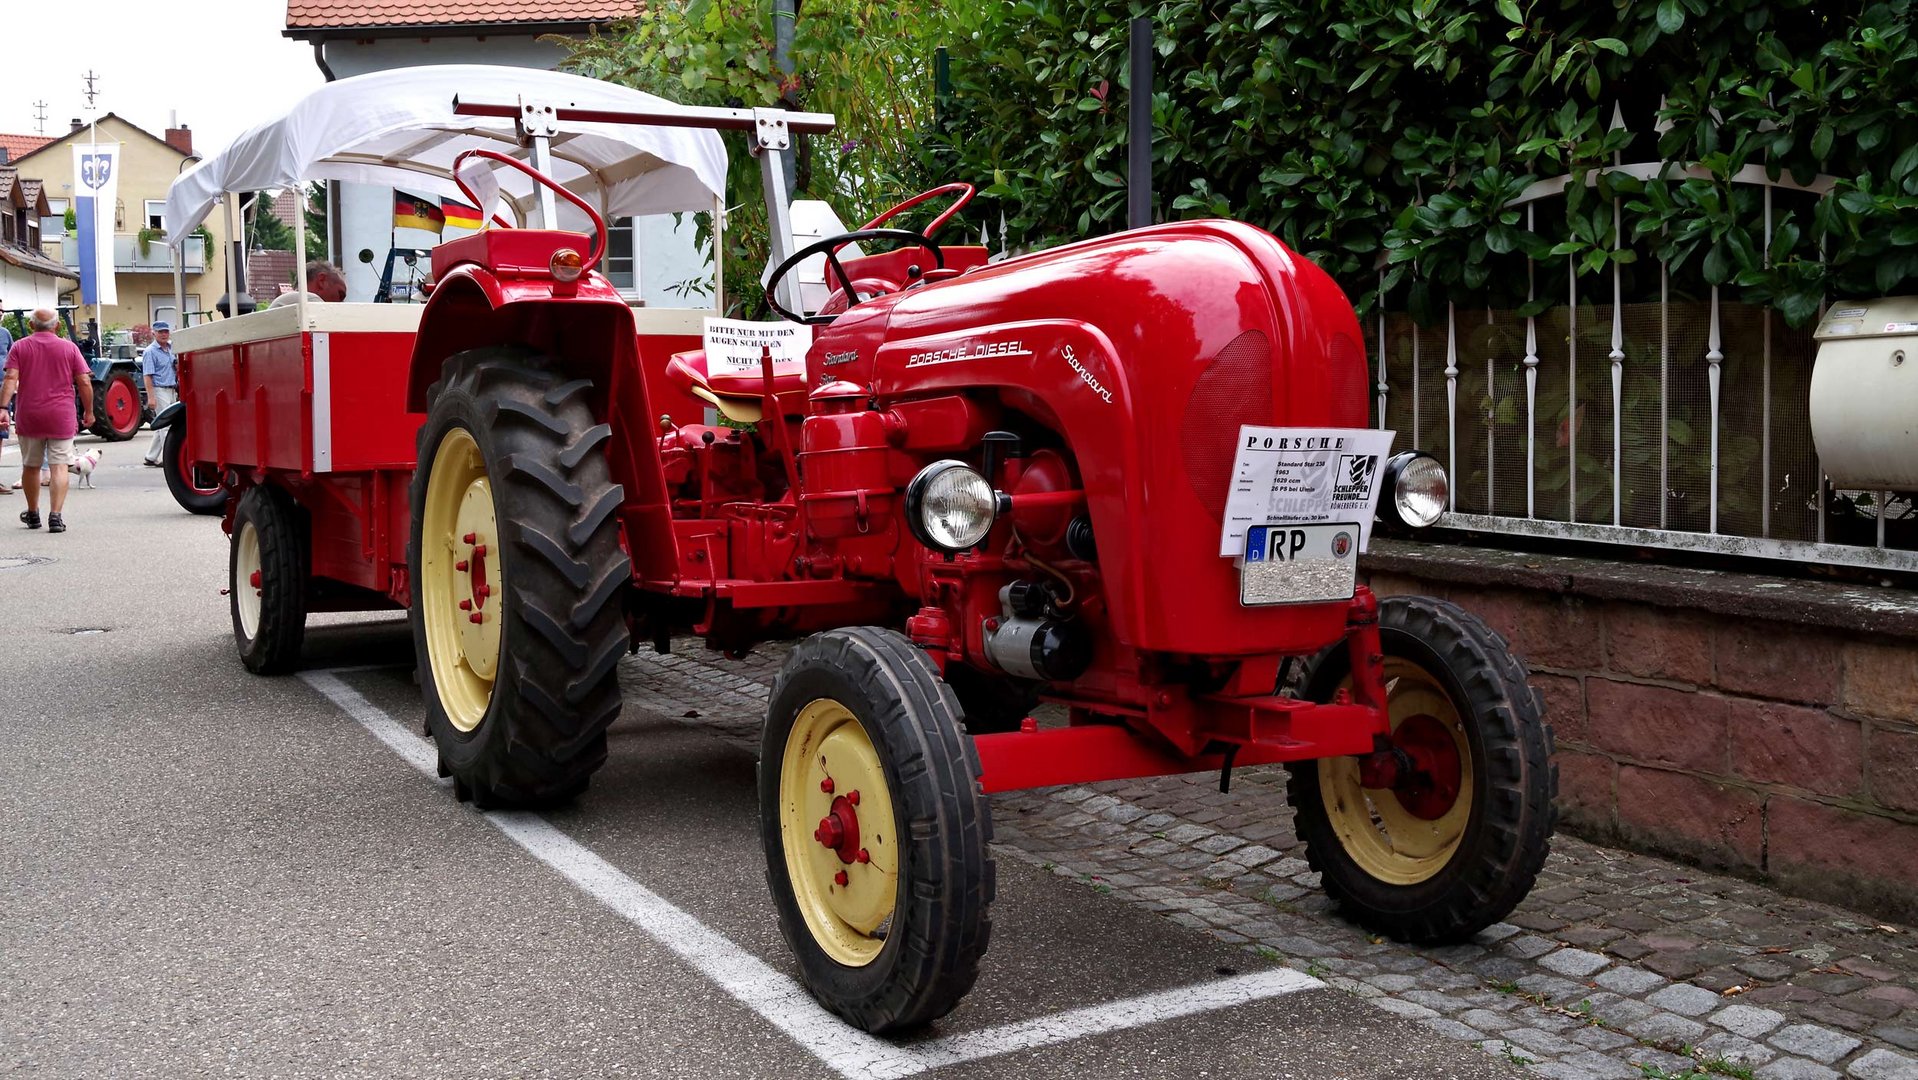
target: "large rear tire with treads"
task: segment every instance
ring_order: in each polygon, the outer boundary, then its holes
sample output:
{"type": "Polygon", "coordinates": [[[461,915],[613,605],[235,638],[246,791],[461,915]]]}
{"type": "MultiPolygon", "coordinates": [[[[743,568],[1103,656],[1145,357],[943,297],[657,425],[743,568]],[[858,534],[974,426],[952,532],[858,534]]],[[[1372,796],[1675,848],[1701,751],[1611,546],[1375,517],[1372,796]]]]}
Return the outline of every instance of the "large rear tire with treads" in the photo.
{"type": "Polygon", "coordinates": [[[485,348],[449,357],[428,396],[428,416],[419,433],[419,463],[410,491],[410,617],[427,711],[427,727],[459,795],[481,805],[546,806],[581,792],[606,757],[605,732],[622,707],[615,667],[629,645],[623,608],[631,566],[618,534],[622,487],[613,483],[603,447],[612,431],[594,418],[591,381],[565,377],[547,360],[521,348],[485,348]]]}

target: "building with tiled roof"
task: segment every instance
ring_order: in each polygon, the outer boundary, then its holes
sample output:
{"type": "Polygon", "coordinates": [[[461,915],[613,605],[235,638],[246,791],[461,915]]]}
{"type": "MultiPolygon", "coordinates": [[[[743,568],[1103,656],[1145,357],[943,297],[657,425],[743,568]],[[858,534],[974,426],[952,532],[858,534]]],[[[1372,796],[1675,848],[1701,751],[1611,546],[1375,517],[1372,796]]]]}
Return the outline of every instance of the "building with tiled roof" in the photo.
{"type": "Polygon", "coordinates": [[[266,307],[293,283],[296,269],[296,257],[293,251],[255,250],[247,254],[247,291],[261,308],[266,307]]]}
{"type": "Polygon", "coordinates": [[[62,293],[77,287],[79,276],[41,250],[42,220],[51,217],[51,208],[40,180],[21,178],[14,166],[0,166],[0,308],[13,309],[56,306],[62,293]]]}
{"type": "Polygon", "coordinates": [[[636,15],[640,5],[634,0],[288,0],[287,36],[310,39],[338,30],[354,35],[383,30],[400,30],[413,34],[423,28],[469,28],[492,26],[510,26],[517,30],[531,24],[551,27],[558,33],[590,23],[603,23],[636,15]]]}
{"type": "Polygon", "coordinates": [[[11,163],[29,154],[50,142],[52,138],[38,135],[10,134],[0,133],[0,164],[11,163]]]}
{"type": "MultiPolygon", "coordinates": [[[[37,191],[44,206],[38,219],[40,233],[32,247],[62,277],[73,279],[61,288],[72,290],[79,261],[78,236],[66,233],[63,217],[74,201],[74,144],[117,142],[120,148],[118,200],[114,213],[113,260],[118,302],[87,309],[78,318],[96,318],[102,327],[141,325],[159,317],[179,321],[170,248],[157,239],[161,208],[169,187],[193,152],[191,130],[183,126],[152,133],[110,112],[98,118],[95,131],[75,120],[67,132],[13,161],[21,180],[17,186],[23,199],[37,191]]],[[[224,289],[224,224],[216,214],[205,225],[212,242],[187,243],[182,250],[186,312],[207,312],[224,289]]],[[[2,298],[10,308],[16,305],[12,296],[2,298]]]]}

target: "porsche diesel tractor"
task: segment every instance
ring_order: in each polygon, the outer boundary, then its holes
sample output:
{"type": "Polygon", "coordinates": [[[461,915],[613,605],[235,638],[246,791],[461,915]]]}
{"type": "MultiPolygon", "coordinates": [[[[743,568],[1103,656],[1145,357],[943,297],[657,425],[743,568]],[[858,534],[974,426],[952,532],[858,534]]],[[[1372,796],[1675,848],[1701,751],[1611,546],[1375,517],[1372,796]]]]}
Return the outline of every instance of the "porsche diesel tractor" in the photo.
{"type": "Polygon", "coordinates": [[[175,186],[183,227],[223,192],[317,176],[366,180],[409,166],[406,183],[456,185],[467,203],[503,211],[493,226],[437,247],[426,307],[299,304],[182,332],[190,445],[227,488],[235,636],[249,668],[270,673],[293,665],[309,610],[400,605],[409,609],[428,728],[460,796],[484,807],[551,804],[581,793],[603,760],[621,705],[620,658],[694,639],[730,658],[771,640],[795,640],[773,687],[761,745],[759,800],[767,879],[805,982],[827,1007],[871,1032],[919,1025],[949,1012],[973,984],[992,929],[991,793],[1049,785],[1285,764],[1298,832],[1327,892],[1364,925],[1408,941],[1458,940],[1508,913],[1535,880],[1554,824],[1551,736],[1522,666],[1484,622],[1440,599],[1374,597],[1355,572],[1375,516],[1426,526],[1444,510],[1447,477],[1429,456],[1389,452],[1390,433],[1368,429],[1366,356],[1354,310],[1328,275],[1258,228],[1216,219],[1163,224],[997,261],[945,230],[973,194],[963,183],[931,190],[866,224],[794,249],[781,161],[795,135],[832,127],[823,114],[692,108],[553,73],[438,67],[374,88],[344,79],[315,96],[367,91],[382,109],[317,108],[279,123],[345,126],[327,138],[261,128],[175,186]],[[632,306],[599,270],[608,248],[604,215],[710,208],[723,187],[722,129],[746,130],[762,170],[775,262],[765,289],[782,322],[722,334],[673,312],[632,306]],[[400,90],[437,97],[400,126],[389,115],[400,90]],[[812,267],[823,303],[809,304],[796,278],[812,267]],[[932,201],[943,206],[922,230],[902,224],[932,201]]]}

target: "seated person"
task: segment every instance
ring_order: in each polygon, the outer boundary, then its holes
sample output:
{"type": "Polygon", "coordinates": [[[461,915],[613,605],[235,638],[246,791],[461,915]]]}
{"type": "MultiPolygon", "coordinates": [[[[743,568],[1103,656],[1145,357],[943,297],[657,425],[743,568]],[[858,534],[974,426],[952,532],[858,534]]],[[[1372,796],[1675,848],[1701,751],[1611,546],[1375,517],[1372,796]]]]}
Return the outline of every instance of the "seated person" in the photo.
{"type": "MultiPolygon", "coordinates": [[[[306,296],[307,302],[342,302],[346,299],[347,289],[342,272],[325,260],[313,260],[307,264],[306,271],[308,290],[306,296]]],[[[296,291],[289,291],[275,298],[269,306],[274,309],[299,303],[300,294],[296,291]]]]}

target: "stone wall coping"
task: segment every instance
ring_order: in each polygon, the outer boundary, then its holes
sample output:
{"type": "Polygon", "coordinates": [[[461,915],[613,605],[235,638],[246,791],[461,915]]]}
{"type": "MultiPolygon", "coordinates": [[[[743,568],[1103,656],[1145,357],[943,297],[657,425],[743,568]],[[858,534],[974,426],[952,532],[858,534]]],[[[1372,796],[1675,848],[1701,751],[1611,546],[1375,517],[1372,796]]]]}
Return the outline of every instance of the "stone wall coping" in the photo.
{"type": "Polygon", "coordinates": [[[1752,573],[1423,542],[1374,538],[1360,564],[1364,570],[1474,586],[1493,586],[1636,603],[1835,630],[1918,639],[1918,594],[1897,588],[1809,580],[1752,573]]]}

